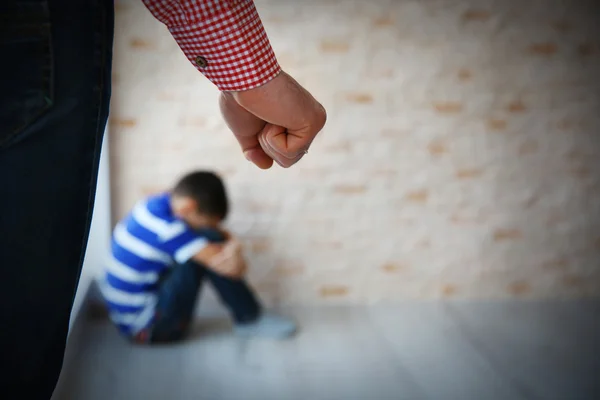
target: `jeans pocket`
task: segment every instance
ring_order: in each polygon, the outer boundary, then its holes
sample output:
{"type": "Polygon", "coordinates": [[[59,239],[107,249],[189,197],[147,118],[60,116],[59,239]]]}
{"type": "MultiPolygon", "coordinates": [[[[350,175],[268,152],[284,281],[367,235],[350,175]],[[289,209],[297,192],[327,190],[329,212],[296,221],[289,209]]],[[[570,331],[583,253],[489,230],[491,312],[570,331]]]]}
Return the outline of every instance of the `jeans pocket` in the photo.
{"type": "Polygon", "coordinates": [[[2,59],[0,63],[0,149],[4,149],[31,134],[29,127],[52,107],[54,102],[53,55],[50,18],[47,1],[9,1],[0,6],[0,52],[2,59]]]}

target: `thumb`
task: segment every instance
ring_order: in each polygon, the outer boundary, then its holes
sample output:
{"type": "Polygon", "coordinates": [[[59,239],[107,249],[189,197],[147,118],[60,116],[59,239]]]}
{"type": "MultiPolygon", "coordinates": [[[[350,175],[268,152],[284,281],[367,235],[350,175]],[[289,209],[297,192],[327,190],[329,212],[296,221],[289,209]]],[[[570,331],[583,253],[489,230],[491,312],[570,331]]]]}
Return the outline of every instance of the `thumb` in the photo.
{"type": "Polygon", "coordinates": [[[262,169],[269,169],[273,164],[273,159],[267,155],[260,145],[257,136],[247,137],[240,137],[236,136],[241,147],[244,155],[247,160],[253,163],[258,167],[262,169]]]}

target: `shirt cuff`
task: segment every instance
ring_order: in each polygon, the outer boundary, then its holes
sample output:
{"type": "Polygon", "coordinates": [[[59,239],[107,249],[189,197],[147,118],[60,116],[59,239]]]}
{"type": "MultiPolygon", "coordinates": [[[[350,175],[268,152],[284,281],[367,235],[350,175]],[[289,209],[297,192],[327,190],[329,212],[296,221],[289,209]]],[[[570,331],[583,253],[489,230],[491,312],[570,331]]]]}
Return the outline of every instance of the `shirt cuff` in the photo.
{"type": "Polygon", "coordinates": [[[207,240],[203,238],[197,238],[188,243],[177,250],[174,255],[174,260],[179,264],[185,263],[191,259],[199,252],[208,244],[207,240]]]}
{"type": "Polygon", "coordinates": [[[251,89],[263,85],[278,75],[281,70],[257,11],[252,1],[248,0],[219,2],[219,8],[205,18],[183,24],[170,25],[169,30],[189,60],[203,74],[222,91],[241,91],[251,89]]]}

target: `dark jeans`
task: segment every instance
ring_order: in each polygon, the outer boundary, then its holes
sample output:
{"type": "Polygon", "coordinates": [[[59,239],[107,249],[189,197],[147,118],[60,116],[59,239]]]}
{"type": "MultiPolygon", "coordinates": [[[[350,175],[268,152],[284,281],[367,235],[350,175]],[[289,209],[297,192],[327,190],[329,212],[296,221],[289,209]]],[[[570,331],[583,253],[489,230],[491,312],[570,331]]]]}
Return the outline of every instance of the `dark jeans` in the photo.
{"type": "MultiPolygon", "coordinates": [[[[222,276],[203,266],[191,261],[184,264],[176,265],[160,278],[158,293],[158,301],[153,321],[150,327],[140,332],[134,339],[140,343],[160,343],[176,341],[184,338],[194,315],[195,307],[201,286],[205,278],[213,285],[221,300],[231,313],[234,323],[246,323],[254,320],[260,315],[260,306],[254,294],[244,280],[232,279],[222,276]]],[[[218,231],[207,231],[200,232],[213,242],[221,242],[224,238],[218,231]]]]}
{"type": "Polygon", "coordinates": [[[0,8],[0,277],[0,399],[50,399],[61,369],[71,309],[81,269],[91,218],[103,132],[107,118],[110,93],[111,63],[113,28],[113,0],[1,0],[0,8]]]}

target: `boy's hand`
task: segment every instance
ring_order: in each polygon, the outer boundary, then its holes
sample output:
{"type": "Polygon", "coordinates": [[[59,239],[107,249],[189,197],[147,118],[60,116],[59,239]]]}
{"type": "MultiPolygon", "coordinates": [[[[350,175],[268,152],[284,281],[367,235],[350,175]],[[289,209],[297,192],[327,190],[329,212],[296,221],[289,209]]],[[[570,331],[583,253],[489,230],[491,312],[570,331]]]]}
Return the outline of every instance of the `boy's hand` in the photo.
{"type": "Polygon", "coordinates": [[[230,278],[239,279],[245,275],[247,269],[247,265],[243,253],[241,243],[234,239],[230,239],[223,247],[222,251],[211,259],[210,264],[211,269],[220,274],[230,278]]]}

